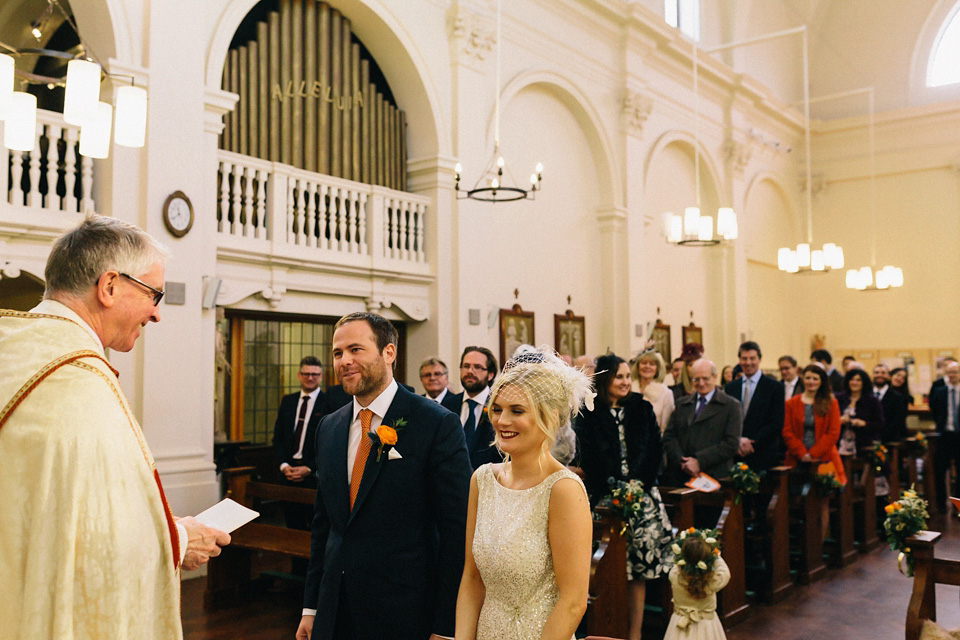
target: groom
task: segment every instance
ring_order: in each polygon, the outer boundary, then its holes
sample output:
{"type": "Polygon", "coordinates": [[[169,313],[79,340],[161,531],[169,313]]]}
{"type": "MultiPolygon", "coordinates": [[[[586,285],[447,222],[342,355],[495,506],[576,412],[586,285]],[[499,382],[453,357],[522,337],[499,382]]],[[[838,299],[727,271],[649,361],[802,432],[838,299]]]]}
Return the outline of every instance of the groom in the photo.
{"type": "Polygon", "coordinates": [[[432,401],[409,392],[395,382],[392,370],[397,354],[397,331],[387,319],[373,313],[353,313],[340,319],[333,330],[333,368],[353,402],[324,417],[317,430],[318,489],[312,531],[311,558],[306,581],[303,616],[297,634],[298,640],[372,640],[376,639],[413,640],[454,636],[456,599],[464,561],[465,528],[471,467],[458,417],[432,401]],[[389,427],[396,432],[395,445],[390,443],[389,427]],[[381,436],[375,441],[366,434],[372,430],[381,436]]]}

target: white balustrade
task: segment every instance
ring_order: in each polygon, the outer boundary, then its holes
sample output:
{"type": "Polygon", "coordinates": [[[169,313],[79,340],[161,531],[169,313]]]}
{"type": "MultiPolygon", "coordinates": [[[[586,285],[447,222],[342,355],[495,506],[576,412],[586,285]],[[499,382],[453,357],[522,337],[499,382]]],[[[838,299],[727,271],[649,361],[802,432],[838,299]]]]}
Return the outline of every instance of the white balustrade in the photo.
{"type": "Polygon", "coordinates": [[[428,199],[412,194],[328,176],[221,150],[218,155],[220,176],[217,211],[220,246],[317,261],[355,266],[372,266],[420,274],[429,273],[425,247],[428,199]]]}
{"type": "Polygon", "coordinates": [[[94,168],[92,159],[78,155],[79,128],[64,122],[60,113],[38,109],[34,149],[29,152],[7,150],[0,139],[0,158],[5,158],[0,175],[0,184],[6,185],[5,195],[0,200],[0,206],[8,205],[8,211],[31,210],[41,213],[48,212],[82,213],[96,210],[93,194],[94,168]]]}

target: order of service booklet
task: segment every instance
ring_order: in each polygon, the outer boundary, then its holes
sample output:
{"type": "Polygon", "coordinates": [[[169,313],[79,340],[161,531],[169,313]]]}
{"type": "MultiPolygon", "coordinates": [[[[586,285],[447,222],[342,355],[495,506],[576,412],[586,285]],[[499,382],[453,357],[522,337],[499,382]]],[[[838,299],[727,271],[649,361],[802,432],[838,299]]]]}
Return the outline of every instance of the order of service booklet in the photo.
{"type": "Polygon", "coordinates": [[[230,499],[226,498],[194,517],[200,523],[227,533],[230,533],[259,516],[259,512],[250,509],[230,499]]]}

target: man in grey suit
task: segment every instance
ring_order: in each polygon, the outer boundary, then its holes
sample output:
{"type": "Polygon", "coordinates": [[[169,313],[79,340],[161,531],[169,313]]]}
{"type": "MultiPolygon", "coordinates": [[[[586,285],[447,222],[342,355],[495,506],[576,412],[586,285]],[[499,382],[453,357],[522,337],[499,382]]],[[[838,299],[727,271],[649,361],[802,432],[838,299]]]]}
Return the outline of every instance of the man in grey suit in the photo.
{"type": "Polygon", "coordinates": [[[713,362],[701,358],[692,365],[691,372],[695,393],[679,399],[663,437],[663,446],[667,460],[664,476],[664,484],[668,486],[681,486],[702,471],[716,479],[728,477],[734,457],[737,453],[741,431],[741,407],[739,402],[726,394],[717,385],[717,369],[713,362]]]}

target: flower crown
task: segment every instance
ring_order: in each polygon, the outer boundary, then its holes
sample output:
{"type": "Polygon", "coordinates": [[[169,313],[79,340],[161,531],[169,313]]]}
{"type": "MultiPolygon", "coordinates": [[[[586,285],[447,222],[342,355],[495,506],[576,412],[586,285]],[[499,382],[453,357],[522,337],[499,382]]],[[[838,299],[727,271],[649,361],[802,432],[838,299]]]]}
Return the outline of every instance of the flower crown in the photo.
{"type": "Polygon", "coordinates": [[[699,530],[691,527],[680,533],[676,540],[671,546],[674,556],[674,563],[685,573],[689,575],[705,574],[713,571],[716,559],[720,554],[719,529],[709,529],[699,530]],[[682,554],[682,544],[688,537],[700,537],[709,548],[710,552],[705,559],[699,561],[694,565],[688,565],[682,554]]]}

